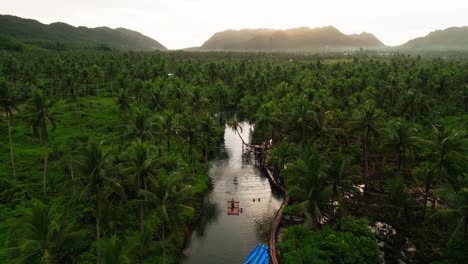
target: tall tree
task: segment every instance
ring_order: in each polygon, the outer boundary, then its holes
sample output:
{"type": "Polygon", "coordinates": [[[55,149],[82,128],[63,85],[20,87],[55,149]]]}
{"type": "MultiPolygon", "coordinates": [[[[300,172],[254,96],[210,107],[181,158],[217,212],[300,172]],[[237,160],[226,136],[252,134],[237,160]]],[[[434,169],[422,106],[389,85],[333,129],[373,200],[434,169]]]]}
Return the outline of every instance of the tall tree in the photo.
{"type": "Polygon", "coordinates": [[[43,192],[46,196],[47,172],[48,161],[49,147],[49,129],[55,130],[56,126],[55,122],[56,120],[51,111],[53,106],[54,102],[48,101],[45,95],[42,91],[38,89],[34,89],[33,93],[26,110],[29,117],[29,123],[33,130],[34,135],[39,138],[40,142],[43,144],[45,152],[44,155],[43,185],[43,192]]]}
{"type": "Polygon", "coordinates": [[[11,166],[13,174],[13,179],[16,183],[16,171],[15,160],[12,136],[12,130],[11,128],[13,116],[13,111],[16,107],[17,103],[17,98],[13,95],[13,90],[8,87],[7,83],[5,78],[0,77],[0,105],[3,109],[7,123],[10,154],[10,158],[11,166]]]}
{"type": "Polygon", "coordinates": [[[162,170],[156,180],[155,185],[148,191],[141,190],[140,194],[147,197],[147,201],[141,201],[147,204],[147,205],[156,209],[158,215],[162,222],[163,259],[163,263],[166,264],[166,230],[168,226],[178,224],[182,220],[180,217],[184,212],[193,211],[193,208],[186,205],[185,202],[191,191],[190,187],[181,185],[180,184],[181,179],[179,174],[173,173],[167,173],[166,171],[162,170]]]}
{"type": "Polygon", "coordinates": [[[366,102],[363,106],[359,108],[354,112],[351,120],[349,124],[351,131],[357,131],[360,135],[360,139],[363,147],[365,178],[364,176],[365,186],[366,191],[368,187],[368,180],[370,176],[370,171],[369,164],[370,158],[371,140],[376,138],[378,134],[379,125],[381,116],[380,112],[375,107],[373,102],[366,102]]]}
{"type": "Polygon", "coordinates": [[[30,209],[25,209],[21,212],[21,216],[10,226],[17,235],[16,240],[16,245],[8,246],[8,251],[18,256],[17,263],[43,263],[47,264],[58,263],[65,252],[70,253],[70,249],[76,247],[78,242],[82,240],[86,235],[85,230],[80,230],[70,225],[66,225],[66,221],[52,208],[37,200],[30,209]]]}
{"type": "Polygon", "coordinates": [[[297,159],[290,164],[289,163],[285,173],[287,173],[289,178],[287,188],[290,196],[300,202],[305,210],[304,212],[308,219],[311,220],[313,226],[320,227],[327,216],[330,196],[332,192],[332,187],[327,181],[326,168],[323,160],[318,153],[319,152],[312,147],[303,152],[301,158],[297,159]]]}
{"type": "MultiPolygon", "coordinates": [[[[101,240],[101,219],[102,203],[105,198],[106,187],[121,188],[119,182],[111,175],[112,165],[110,158],[111,158],[111,152],[105,152],[102,147],[102,143],[92,141],[83,149],[82,154],[81,167],[82,175],[78,180],[82,183],[83,187],[80,193],[80,199],[84,199],[86,197],[91,197],[95,203],[95,215],[96,237],[96,241],[101,240]]],[[[98,249],[97,254],[97,262],[99,263],[100,254],[98,249]]]]}
{"type": "Polygon", "coordinates": [[[100,251],[102,255],[100,259],[100,264],[125,264],[132,263],[130,259],[127,254],[126,246],[115,234],[111,236],[97,242],[95,247],[100,251]]]}
{"type": "MultiPolygon", "coordinates": [[[[148,190],[148,181],[154,181],[157,173],[158,166],[158,160],[153,157],[151,153],[153,149],[148,143],[143,142],[138,138],[137,141],[133,142],[130,151],[130,155],[127,161],[124,165],[123,172],[126,175],[130,175],[131,180],[136,190],[142,189],[146,191],[148,190]]],[[[143,232],[144,230],[144,208],[140,208],[140,231],[143,232]]]]}
{"type": "Polygon", "coordinates": [[[468,238],[468,187],[465,186],[459,189],[458,191],[448,184],[444,184],[435,191],[436,195],[444,199],[451,206],[448,208],[441,208],[432,216],[447,216],[455,221],[455,227],[450,238],[449,242],[454,239],[460,231],[463,235],[463,239],[466,241],[468,238]]]}
{"type": "Polygon", "coordinates": [[[397,172],[400,173],[402,165],[407,160],[411,158],[412,150],[420,144],[420,140],[417,136],[417,131],[413,124],[406,122],[402,120],[393,120],[388,123],[388,126],[384,129],[382,134],[383,138],[382,148],[383,147],[390,150],[392,154],[396,154],[397,158],[397,172]]]}

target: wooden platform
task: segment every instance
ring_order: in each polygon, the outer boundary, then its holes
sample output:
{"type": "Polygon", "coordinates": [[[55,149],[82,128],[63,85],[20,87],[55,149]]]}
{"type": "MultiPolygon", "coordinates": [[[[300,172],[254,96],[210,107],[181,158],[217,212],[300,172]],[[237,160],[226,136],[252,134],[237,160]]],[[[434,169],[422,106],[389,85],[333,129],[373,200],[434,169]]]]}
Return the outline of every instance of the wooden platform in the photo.
{"type": "Polygon", "coordinates": [[[240,213],[239,201],[234,201],[234,208],[232,208],[232,204],[231,204],[232,202],[231,201],[227,201],[227,214],[230,215],[239,215],[240,213]]]}

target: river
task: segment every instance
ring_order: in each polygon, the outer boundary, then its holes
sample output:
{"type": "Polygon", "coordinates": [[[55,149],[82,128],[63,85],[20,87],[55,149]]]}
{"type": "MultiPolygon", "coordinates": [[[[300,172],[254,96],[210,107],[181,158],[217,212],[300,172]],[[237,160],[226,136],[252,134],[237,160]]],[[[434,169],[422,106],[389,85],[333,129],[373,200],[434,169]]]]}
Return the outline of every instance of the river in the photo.
{"type": "MultiPolygon", "coordinates": [[[[253,156],[247,153],[247,148],[242,148],[242,142],[237,134],[229,128],[225,128],[224,141],[215,157],[210,163],[209,175],[214,186],[205,197],[203,202],[200,221],[194,229],[181,258],[181,263],[188,264],[224,264],[242,263],[254,247],[260,242],[268,243],[268,233],[275,214],[282,202],[282,196],[272,189],[268,180],[255,164],[253,156]],[[227,215],[227,201],[232,199],[238,200],[243,211],[240,215],[227,215]]],[[[242,138],[247,141],[249,140],[250,128],[248,124],[243,124],[242,138]]]]}

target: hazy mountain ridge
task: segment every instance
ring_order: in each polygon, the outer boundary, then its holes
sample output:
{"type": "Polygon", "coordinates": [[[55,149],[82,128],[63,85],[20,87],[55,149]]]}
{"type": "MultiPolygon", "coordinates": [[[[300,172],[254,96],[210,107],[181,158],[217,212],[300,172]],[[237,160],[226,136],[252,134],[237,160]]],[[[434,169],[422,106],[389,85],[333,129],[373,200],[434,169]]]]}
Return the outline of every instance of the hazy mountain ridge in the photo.
{"type": "Polygon", "coordinates": [[[94,46],[99,45],[105,45],[113,49],[142,51],[163,50],[167,50],[164,46],[157,41],[138,32],[122,28],[113,29],[106,27],[89,28],[81,26],[75,27],[62,22],[56,22],[49,25],[43,24],[35,20],[29,19],[24,19],[19,17],[8,15],[0,15],[0,34],[15,41],[30,42],[38,41],[41,42],[60,42],[73,44],[94,46]]]}
{"type": "Polygon", "coordinates": [[[468,50],[468,26],[462,27],[452,27],[442,30],[438,30],[434,31],[423,37],[419,37],[411,40],[407,42],[401,46],[403,48],[419,50],[468,50]]]}
{"type": "Polygon", "coordinates": [[[385,45],[373,35],[369,33],[365,33],[348,35],[344,34],[331,25],[326,27],[314,28],[303,27],[284,30],[266,29],[252,29],[228,30],[216,33],[201,46],[201,50],[243,50],[247,51],[252,50],[268,50],[289,51],[314,50],[325,48],[375,48],[382,47],[385,45]]]}

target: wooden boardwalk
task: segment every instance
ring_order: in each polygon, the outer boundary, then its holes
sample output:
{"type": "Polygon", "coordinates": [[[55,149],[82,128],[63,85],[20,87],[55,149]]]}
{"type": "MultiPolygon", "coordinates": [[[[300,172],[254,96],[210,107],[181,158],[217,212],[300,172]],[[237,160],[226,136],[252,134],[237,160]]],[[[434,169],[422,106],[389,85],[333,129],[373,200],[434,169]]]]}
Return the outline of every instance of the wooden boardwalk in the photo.
{"type": "Polygon", "coordinates": [[[263,168],[266,172],[271,183],[285,194],[282,205],[281,206],[276,213],[275,218],[273,222],[270,230],[269,241],[269,251],[270,263],[274,264],[278,264],[278,261],[276,251],[276,245],[277,235],[279,227],[282,217],[282,209],[287,205],[289,201],[289,197],[285,188],[276,181],[268,167],[266,165],[262,165],[263,168]]]}

